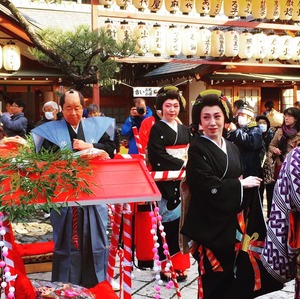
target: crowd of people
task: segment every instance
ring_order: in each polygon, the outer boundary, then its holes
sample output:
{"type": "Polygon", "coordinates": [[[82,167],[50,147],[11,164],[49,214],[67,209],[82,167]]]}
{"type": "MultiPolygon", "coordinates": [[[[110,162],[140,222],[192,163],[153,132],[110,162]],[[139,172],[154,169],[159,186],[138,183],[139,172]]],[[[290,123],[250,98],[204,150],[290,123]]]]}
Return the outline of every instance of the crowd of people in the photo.
{"type": "MultiPolygon", "coordinates": [[[[296,277],[296,260],[300,247],[289,251],[290,212],[300,210],[299,181],[300,111],[298,103],[280,113],[274,109],[274,102],[268,101],[265,105],[266,111],[260,115],[255,115],[254,109],[247,101],[240,99],[232,103],[218,90],[205,90],[198,95],[192,107],[192,123],[189,127],[182,124],[178,114],[185,109],[185,100],[177,86],[166,85],[157,92],[153,112],[142,97],[134,99],[128,116],[119,133],[115,126],[114,119],[101,114],[97,105],[92,104],[85,109],[83,95],[78,91],[71,89],[62,95],[59,103],[52,101],[46,102],[42,107],[43,117],[30,132],[34,138],[38,152],[41,148],[55,150],[67,146],[72,152],[93,148],[104,150],[113,159],[120,147],[120,134],[129,140],[129,154],[144,153],[149,171],[186,170],[187,196],[182,193],[182,186],[179,180],[156,182],[162,196],[158,204],[171,258],[169,261],[164,253],[163,241],[158,233],[159,255],[161,266],[160,278],[166,282],[174,277],[168,264],[172,264],[178,282],[186,280],[190,263],[189,254],[193,255],[199,266],[198,299],[216,299],[253,298],[282,288],[283,284],[296,277]],[[180,236],[184,237],[190,252],[181,252],[180,236]],[[50,140],[41,128],[46,128],[58,136],[50,140]],[[139,131],[141,147],[137,147],[133,126],[139,131]],[[267,216],[262,212],[264,194],[267,200],[267,216]],[[271,180],[265,178],[271,164],[273,168],[271,180]]],[[[64,208],[58,213],[53,210],[50,217],[53,228],[54,247],[52,281],[69,282],[91,288],[106,278],[108,251],[109,244],[106,233],[108,214],[106,205],[64,208]]],[[[28,122],[24,114],[25,103],[19,99],[6,101],[5,112],[0,111],[1,130],[0,138],[14,136],[25,138],[28,133],[28,122]]],[[[300,297],[300,285],[295,290],[300,297]]]]}

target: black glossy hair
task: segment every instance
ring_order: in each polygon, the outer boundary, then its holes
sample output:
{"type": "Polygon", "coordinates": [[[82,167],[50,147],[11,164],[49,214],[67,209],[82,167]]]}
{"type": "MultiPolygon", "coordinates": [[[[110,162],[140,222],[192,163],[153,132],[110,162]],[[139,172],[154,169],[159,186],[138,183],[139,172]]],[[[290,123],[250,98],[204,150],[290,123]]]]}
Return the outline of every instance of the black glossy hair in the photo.
{"type": "Polygon", "coordinates": [[[70,89],[70,90],[61,95],[60,100],[60,105],[62,109],[65,102],[66,95],[76,93],[78,94],[80,100],[80,104],[81,104],[83,108],[85,104],[83,95],[78,91],[73,89],[70,89]]]}
{"type": "Polygon", "coordinates": [[[200,93],[196,99],[194,104],[192,108],[192,123],[197,126],[200,124],[200,119],[201,111],[202,111],[204,107],[208,106],[210,107],[215,106],[219,106],[221,109],[224,115],[225,121],[225,123],[229,123],[232,122],[233,117],[231,105],[227,98],[222,95],[221,91],[212,89],[213,90],[207,90],[203,92],[200,93]]]}

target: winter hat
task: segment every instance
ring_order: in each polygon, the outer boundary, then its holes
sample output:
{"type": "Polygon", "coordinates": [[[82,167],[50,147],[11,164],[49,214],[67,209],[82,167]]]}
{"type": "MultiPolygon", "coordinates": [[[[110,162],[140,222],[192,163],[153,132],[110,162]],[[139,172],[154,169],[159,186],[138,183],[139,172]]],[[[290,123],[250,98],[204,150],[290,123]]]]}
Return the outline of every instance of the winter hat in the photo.
{"type": "Polygon", "coordinates": [[[254,118],[254,111],[253,107],[250,106],[248,102],[245,101],[240,107],[238,110],[238,113],[242,113],[247,115],[251,117],[252,118],[254,118]]]}
{"type": "Polygon", "coordinates": [[[256,117],[256,121],[258,124],[259,120],[261,120],[262,119],[266,121],[267,125],[267,130],[269,130],[270,126],[270,122],[268,118],[266,117],[268,116],[263,115],[259,115],[257,116],[256,117]]]}
{"type": "Polygon", "coordinates": [[[168,99],[177,99],[179,102],[181,111],[184,111],[186,103],[186,101],[184,97],[182,96],[180,91],[176,86],[168,85],[163,87],[157,92],[157,97],[155,103],[155,108],[158,110],[162,110],[163,103],[168,99]]]}

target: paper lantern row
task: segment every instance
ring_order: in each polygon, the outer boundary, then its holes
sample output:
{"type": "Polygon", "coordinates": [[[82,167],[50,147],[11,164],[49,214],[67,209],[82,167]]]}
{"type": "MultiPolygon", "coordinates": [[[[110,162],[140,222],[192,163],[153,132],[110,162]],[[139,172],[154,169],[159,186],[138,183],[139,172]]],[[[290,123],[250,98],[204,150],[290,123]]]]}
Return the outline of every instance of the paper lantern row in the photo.
{"type": "Polygon", "coordinates": [[[16,44],[11,41],[2,47],[0,45],[0,68],[4,67],[5,70],[10,71],[18,71],[21,65],[21,56],[19,47],[15,45],[16,44]]]}
{"type": "Polygon", "coordinates": [[[219,0],[143,0],[99,0],[99,4],[109,9],[114,3],[122,9],[127,9],[128,7],[133,5],[138,11],[143,11],[147,9],[151,12],[155,13],[161,10],[164,4],[165,9],[170,13],[182,12],[182,14],[188,14],[194,11],[194,10],[202,16],[209,16],[214,17],[222,13],[229,18],[239,17],[241,18],[245,18],[251,15],[255,19],[261,20],[266,18],[273,21],[277,19],[284,20],[284,21],[291,20],[296,22],[300,22],[300,0],[219,0]]]}
{"type": "Polygon", "coordinates": [[[115,26],[110,20],[107,20],[104,25],[105,30],[114,37],[118,44],[130,37],[137,39],[138,46],[136,50],[138,55],[144,55],[151,52],[154,56],[168,55],[171,57],[175,57],[182,53],[184,55],[188,57],[197,56],[203,58],[209,56],[217,58],[225,56],[228,57],[234,57],[238,56],[242,59],[247,59],[254,58],[258,60],[266,58],[270,60],[280,59],[285,60],[291,59],[296,61],[300,61],[300,36],[293,37],[287,34],[281,36],[273,34],[267,35],[263,32],[251,33],[247,31],[240,33],[234,30],[230,30],[225,32],[217,28],[212,31],[203,27],[197,29],[188,25],[182,29],[175,25],[171,25],[166,28],[158,24],[154,24],[150,29],[144,22],[139,22],[134,28],[125,20],[120,23],[119,26],[115,26]]]}

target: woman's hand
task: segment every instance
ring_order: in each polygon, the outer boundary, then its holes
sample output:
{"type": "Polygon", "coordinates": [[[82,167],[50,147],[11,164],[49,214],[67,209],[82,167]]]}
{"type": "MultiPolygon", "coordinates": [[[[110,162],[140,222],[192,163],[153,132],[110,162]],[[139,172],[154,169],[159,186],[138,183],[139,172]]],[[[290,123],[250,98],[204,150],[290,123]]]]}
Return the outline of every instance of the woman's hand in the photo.
{"type": "Polygon", "coordinates": [[[243,188],[248,188],[259,187],[262,181],[262,179],[258,177],[253,176],[249,176],[244,179],[240,180],[241,182],[241,184],[243,188]]]}

